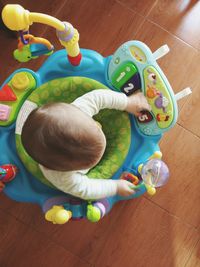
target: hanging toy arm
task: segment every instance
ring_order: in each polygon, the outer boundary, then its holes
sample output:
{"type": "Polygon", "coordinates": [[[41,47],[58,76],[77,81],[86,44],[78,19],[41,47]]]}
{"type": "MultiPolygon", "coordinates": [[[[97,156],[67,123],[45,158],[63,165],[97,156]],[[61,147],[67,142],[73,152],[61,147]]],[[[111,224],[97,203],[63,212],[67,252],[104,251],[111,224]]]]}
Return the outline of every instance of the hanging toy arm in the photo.
{"type": "Polygon", "coordinates": [[[68,58],[71,64],[75,66],[80,64],[81,59],[82,57],[80,52],[79,43],[79,34],[77,30],[69,23],[67,22],[63,22],[64,26],[65,26],[64,30],[61,31],[57,30],[57,36],[59,39],[60,43],[64,46],[67,51],[68,55],[68,58]]]}
{"type": "Polygon", "coordinates": [[[70,24],[65,22],[61,22],[61,21],[51,16],[45,14],[39,13],[30,12],[19,5],[11,4],[7,4],[3,9],[2,14],[2,18],[4,23],[10,30],[21,31],[26,31],[30,28],[28,27],[34,23],[32,22],[42,23],[54,27],[57,31],[57,35],[61,43],[65,48],[67,52],[69,61],[73,65],[79,65],[81,60],[81,55],[79,45],[79,34],[77,30],[70,24]]]}
{"type": "MultiPolygon", "coordinates": [[[[52,48],[52,44],[46,39],[38,37],[34,37],[33,35],[29,34],[25,35],[24,34],[24,39],[27,40],[27,39],[29,40],[29,44],[36,43],[45,45],[50,51],[52,48]]],[[[21,50],[24,44],[23,44],[21,40],[20,40],[18,44],[18,49],[21,50]]]]}

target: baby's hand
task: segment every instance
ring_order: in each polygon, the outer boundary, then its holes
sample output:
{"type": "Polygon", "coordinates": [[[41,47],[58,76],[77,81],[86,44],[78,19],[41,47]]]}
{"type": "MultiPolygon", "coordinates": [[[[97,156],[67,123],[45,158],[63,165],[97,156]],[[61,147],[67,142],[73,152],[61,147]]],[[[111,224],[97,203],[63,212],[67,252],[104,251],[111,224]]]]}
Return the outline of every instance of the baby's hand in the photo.
{"type": "Polygon", "coordinates": [[[128,196],[134,194],[135,192],[133,188],[134,186],[133,184],[125,180],[120,180],[122,179],[116,181],[117,183],[117,194],[121,196],[128,196]]]}
{"type": "Polygon", "coordinates": [[[151,108],[142,92],[138,92],[128,97],[128,102],[127,106],[126,111],[135,115],[135,116],[139,116],[141,115],[141,111],[146,110],[150,111],[151,109],[151,108]]]}

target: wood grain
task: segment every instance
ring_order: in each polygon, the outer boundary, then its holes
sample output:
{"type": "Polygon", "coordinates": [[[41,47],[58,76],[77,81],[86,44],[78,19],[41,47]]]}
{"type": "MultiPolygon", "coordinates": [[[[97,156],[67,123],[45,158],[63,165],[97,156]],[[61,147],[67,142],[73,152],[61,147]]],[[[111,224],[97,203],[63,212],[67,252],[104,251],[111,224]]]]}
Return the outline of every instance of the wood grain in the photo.
{"type": "Polygon", "coordinates": [[[176,35],[183,40],[198,49],[200,49],[200,15],[199,17],[200,11],[200,1],[192,0],[189,1],[185,0],[179,0],[175,1],[167,0],[159,0],[149,14],[149,18],[157,24],[161,25],[162,27],[166,29],[170,32],[176,35]]]}
{"type": "Polygon", "coordinates": [[[169,212],[180,218],[183,222],[188,223],[197,228],[200,223],[200,211],[198,207],[200,202],[200,188],[199,177],[200,155],[200,139],[195,136],[177,124],[170,132],[166,133],[164,137],[161,141],[161,150],[164,156],[163,160],[167,163],[170,169],[170,179],[167,185],[158,191],[158,193],[151,200],[156,203],[163,208],[169,212]]]}
{"type": "Polygon", "coordinates": [[[104,244],[104,249],[96,261],[95,267],[109,266],[110,267],[118,267],[122,266],[131,267],[135,266],[140,267],[150,267],[154,266],[171,267],[180,267],[184,266],[193,249],[197,242],[198,238],[195,230],[191,227],[186,225],[175,217],[167,213],[162,209],[154,205],[154,204],[143,198],[136,209],[133,202],[127,202],[125,207],[120,217],[120,220],[116,221],[112,228],[112,231],[108,237],[104,244]]]}
{"type": "Polygon", "coordinates": [[[0,233],[1,231],[0,240],[1,245],[0,254],[0,267],[9,267],[13,266],[18,267],[28,267],[26,266],[35,267],[45,267],[47,266],[52,267],[56,266],[91,267],[91,265],[86,262],[82,260],[78,257],[67,251],[62,247],[58,245],[51,241],[49,237],[42,236],[41,234],[27,226],[26,226],[11,216],[1,211],[0,212],[0,233]]]}
{"type": "Polygon", "coordinates": [[[187,264],[186,263],[186,267],[199,267],[200,265],[200,240],[197,245],[195,247],[192,253],[192,255],[187,264]]]}
{"type": "Polygon", "coordinates": [[[151,11],[155,4],[156,4],[157,0],[139,0],[141,1],[135,0],[119,0],[118,2],[122,3],[123,5],[128,7],[134,11],[141,14],[145,16],[149,16],[148,15],[151,11]]]}
{"type": "Polygon", "coordinates": [[[193,62],[193,68],[191,69],[195,77],[194,81],[195,83],[194,87],[192,86],[191,85],[192,90],[192,94],[191,95],[188,99],[187,103],[186,103],[181,111],[178,122],[183,127],[187,129],[193,133],[197,136],[200,137],[200,105],[199,107],[200,99],[200,74],[199,76],[200,70],[200,63],[199,65],[200,59],[200,54],[198,54],[195,58],[193,62]]]}

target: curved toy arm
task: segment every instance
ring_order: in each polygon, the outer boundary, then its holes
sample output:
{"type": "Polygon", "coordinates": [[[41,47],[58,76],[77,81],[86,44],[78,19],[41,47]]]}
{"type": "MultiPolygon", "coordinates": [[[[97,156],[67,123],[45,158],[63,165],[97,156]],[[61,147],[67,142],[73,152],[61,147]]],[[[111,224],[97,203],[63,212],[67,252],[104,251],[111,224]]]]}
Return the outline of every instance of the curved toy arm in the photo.
{"type": "Polygon", "coordinates": [[[30,12],[22,7],[23,6],[13,4],[9,4],[4,7],[2,13],[2,18],[4,23],[9,29],[18,31],[23,30],[28,30],[30,25],[34,22],[42,23],[54,27],[57,31],[57,35],[61,43],[67,51],[69,60],[71,64],[76,65],[80,65],[81,57],[80,50],[78,40],[79,42],[79,34],[77,30],[73,28],[71,24],[63,22],[51,16],[45,14],[39,13],[30,12]]]}
{"type": "MultiPolygon", "coordinates": [[[[52,45],[47,39],[42,38],[38,37],[34,37],[33,35],[29,34],[25,35],[24,36],[25,41],[27,39],[29,40],[29,44],[36,43],[45,45],[49,50],[51,50],[53,46],[52,45]]],[[[18,49],[21,50],[24,45],[21,40],[20,40],[18,44],[18,49]]]]}
{"type": "Polygon", "coordinates": [[[29,26],[33,24],[33,22],[36,22],[45,24],[53,27],[57,29],[58,30],[64,30],[65,28],[63,23],[57,19],[51,16],[45,14],[39,13],[30,12],[26,10],[21,6],[17,4],[8,4],[3,8],[2,13],[2,18],[5,25],[11,30],[19,31],[20,30],[28,30],[29,26]]]}

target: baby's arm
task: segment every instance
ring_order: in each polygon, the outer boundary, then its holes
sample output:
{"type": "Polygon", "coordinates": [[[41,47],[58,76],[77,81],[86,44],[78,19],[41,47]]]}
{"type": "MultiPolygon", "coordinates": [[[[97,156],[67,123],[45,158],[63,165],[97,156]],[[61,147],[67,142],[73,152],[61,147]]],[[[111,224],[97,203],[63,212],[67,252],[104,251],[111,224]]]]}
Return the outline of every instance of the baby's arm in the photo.
{"type": "Polygon", "coordinates": [[[86,113],[91,117],[98,113],[101,109],[105,109],[106,108],[110,109],[125,110],[136,115],[136,116],[140,115],[141,110],[147,109],[148,111],[150,108],[146,99],[142,93],[137,93],[128,97],[123,93],[121,93],[109,90],[103,89],[98,89],[85,94],[82,96],[76,99],[72,104],[76,106],[86,113]]]}
{"type": "Polygon", "coordinates": [[[95,179],[91,179],[84,175],[78,172],[67,172],[53,171],[40,166],[41,169],[46,178],[57,188],[64,192],[80,198],[86,200],[93,199],[100,199],[118,194],[124,196],[130,195],[134,193],[133,186],[130,182],[123,180],[117,180],[95,179]]]}
{"type": "Polygon", "coordinates": [[[80,173],[76,173],[67,181],[66,182],[71,185],[67,188],[68,193],[69,193],[82,199],[88,200],[89,199],[95,200],[96,199],[100,199],[116,195],[117,194],[124,196],[126,196],[130,195],[134,193],[133,186],[130,182],[123,180],[116,180],[96,179],[92,179],[87,177],[87,176],[80,173]]]}
{"type": "Polygon", "coordinates": [[[93,116],[99,113],[99,111],[106,108],[110,109],[125,110],[128,101],[127,100],[127,96],[124,94],[104,89],[97,89],[99,90],[94,90],[90,92],[83,95],[75,100],[72,104],[76,106],[80,109],[85,113],[92,117],[93,116]]]}

